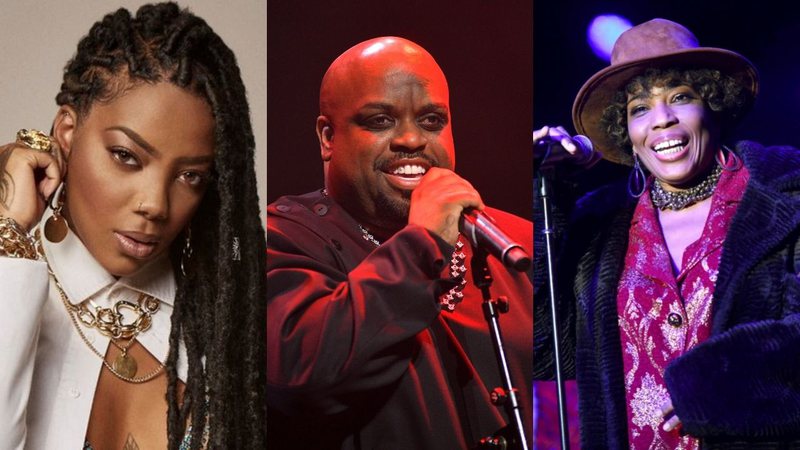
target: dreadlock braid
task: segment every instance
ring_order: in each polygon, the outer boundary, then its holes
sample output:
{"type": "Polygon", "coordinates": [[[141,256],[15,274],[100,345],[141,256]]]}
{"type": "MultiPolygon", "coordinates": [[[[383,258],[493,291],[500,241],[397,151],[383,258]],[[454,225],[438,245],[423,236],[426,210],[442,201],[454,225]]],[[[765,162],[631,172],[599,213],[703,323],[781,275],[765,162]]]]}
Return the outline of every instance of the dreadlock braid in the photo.
{"type": "MultiPolygon", "coordinates": [[[[57,103],[74,107],[80,120],[96,102],[107,102],[139,84],[167,81],[205,98],[211,106],[215,121],[215,152],[214,177],[191,223],[194,253],[187,265],[187,277],[178,276],[166,368],[168,379],[168,440],[170,449],[178,449],[188,421],[192,422],[192,449],[200,448],[204,417],[210,428],[210,448],[265,448],[266,428],[264,322],[266,302],[265,239],[260,217],[254,166],[254,140],[245,90],[234,54],[204,20],[171,2],[141,6],[134,18],[126,9],[120,9],[97,22],[79,43],[77,53],[67,65],[57,103]],[[181,341],[185,344],[189,369],[182,403],[178,402],[177,373],[178,348],[181,341]]],[[[178,237],[170,251],[174,266],[178,266],[183,238],[178,237]]]]}

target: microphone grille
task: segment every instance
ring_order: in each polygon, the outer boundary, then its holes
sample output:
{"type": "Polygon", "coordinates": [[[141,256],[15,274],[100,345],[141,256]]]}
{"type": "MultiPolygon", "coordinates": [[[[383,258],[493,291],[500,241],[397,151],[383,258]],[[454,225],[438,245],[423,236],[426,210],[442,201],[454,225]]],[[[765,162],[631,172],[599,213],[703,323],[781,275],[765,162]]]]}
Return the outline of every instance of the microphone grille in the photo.
{"type": "Polygon", "coordinates": [[[584,150],[585,153],[593,153],[593,145],[591,141],[587,136],[578,134],[572,137],[573,142],[584,150]]]}

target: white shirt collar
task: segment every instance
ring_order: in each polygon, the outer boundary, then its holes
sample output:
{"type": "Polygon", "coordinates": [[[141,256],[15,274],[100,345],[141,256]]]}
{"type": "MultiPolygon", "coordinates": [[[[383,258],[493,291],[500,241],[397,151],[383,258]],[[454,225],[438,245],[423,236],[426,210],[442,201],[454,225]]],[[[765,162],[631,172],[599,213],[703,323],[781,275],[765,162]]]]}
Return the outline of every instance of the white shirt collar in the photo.
{"type": "MultiPolygon", "coordinates": [[[[78,304],[106,289],[114,290],[118,286],[123,286],[142,293],[150,295],[171,306],[173,305],[176,291],[176,284],[171,263],[167,251],[133,275],[117,278],[107,272],[91,254],[80,239],[70,229],[61,243],[50,242],[43,235],[41,239],[43,248],[51,269],[61,285],[72,304],[78,304]]],[[[53,213],[48,210],[39,226],[40,230],[44,230],[44,223],[53,213]]]]}

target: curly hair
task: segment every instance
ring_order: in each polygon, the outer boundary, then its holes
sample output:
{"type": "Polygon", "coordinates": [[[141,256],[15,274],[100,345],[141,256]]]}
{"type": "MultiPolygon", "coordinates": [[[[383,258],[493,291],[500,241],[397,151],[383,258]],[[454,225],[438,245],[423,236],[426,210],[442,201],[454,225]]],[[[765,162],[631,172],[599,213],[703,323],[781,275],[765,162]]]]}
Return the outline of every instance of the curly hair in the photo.
{"type": "MultiPolygon", "coordinates": [[[[215,121],[214,137],[215,141],[214,177],[191,223],[194,253],[186,266],[186,277],[176,273],[177,290],[171,322],[168,357],[166,362],[168,414],[167,421],[169,449],[178,449],[190,418],[196,423],[208,422],[211,448],[264,448],[266,435],[265,366],[265,333],[266,297],[265,236],[260,217],[254,163],[254,140],[245,89],[234,54],[204,20],[170,2],[142,6],[133,17],[127,9],[119,9],[94,24],[88,34],[79,41],[77,52],[66,66],[62,86],[56,98],[57,104],[73,106],[81,119],[96,102],[108,102],[138,84],[167,81],[205,98],[211,107],[215,121]],[[180,341],[185,342],[188,374],[182,403],[178,398],[177,360],[180,341]]],[[[194,426],[191,431],[192,449],[200,448],[204,426],[194,426]]],[[[170,253],[174,266],[178,265],[183,238],[179,237],[173,242],[170,253]]]]}
{"type": "Polygon", "coordinates": [[[671,88],[683,85],[691,86],[700,96],[709,109],[719,116],[723,136],[732,131],[749,107],[753,100],[740,80],[712,69],[674,68],[663,69],[655,68],[649,69],[643,74],[631,79],[624,88],[616,92],[612,102],[604,109],[601,124],[615,146],[621,149],[631,149],[631,143],[627,129],[627,103],[629,95],[635,95],[643,91],[647,91],[656,86],[671,88]]]}

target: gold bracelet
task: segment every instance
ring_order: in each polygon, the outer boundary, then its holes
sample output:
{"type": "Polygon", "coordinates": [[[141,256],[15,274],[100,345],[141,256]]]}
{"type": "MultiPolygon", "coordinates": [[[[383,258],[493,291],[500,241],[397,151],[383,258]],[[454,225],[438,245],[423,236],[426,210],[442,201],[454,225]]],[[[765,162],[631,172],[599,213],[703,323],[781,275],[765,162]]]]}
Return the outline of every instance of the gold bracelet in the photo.
{"type": "Polygon", "coordinates": [[[38,256],[32,239],[15,220],[6,217],[0,216],[0,256],[37,260],[38,256]]]}

